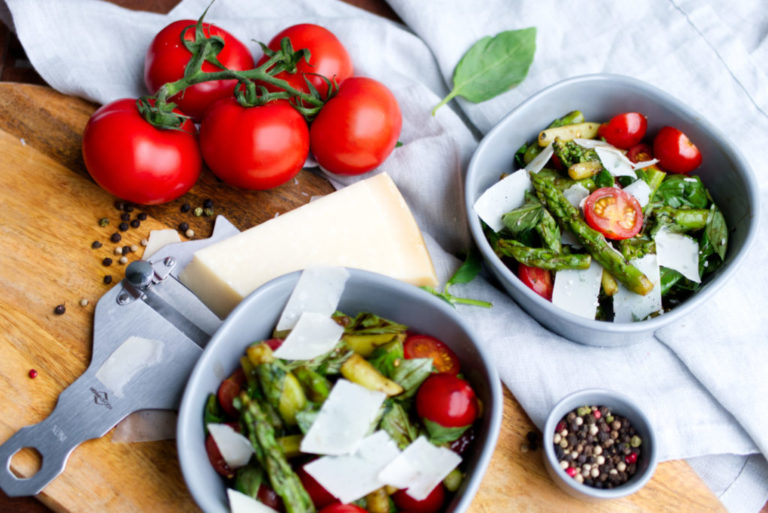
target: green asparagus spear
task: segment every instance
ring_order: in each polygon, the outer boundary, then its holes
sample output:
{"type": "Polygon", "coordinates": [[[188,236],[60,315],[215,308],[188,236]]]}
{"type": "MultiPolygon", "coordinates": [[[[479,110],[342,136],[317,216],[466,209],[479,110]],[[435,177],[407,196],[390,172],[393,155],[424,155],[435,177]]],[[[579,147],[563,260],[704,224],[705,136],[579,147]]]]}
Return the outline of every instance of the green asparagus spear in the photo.
{"type": "Polygon", "coordinates": [[[550,249],[542,248],[532,248],[524,245],[514,240],[500,239],[495,248],[496,253],[501,256],[514,258],[519,262],[525,265],[550,270],[577,269],[585,269],[589,267],[591,262],[591,258],[589,254],[561,254],[550,249]]]}
{"type": "Polygon", "coordinates": [[[556,137],[552,145],[554,153],[560,160],[564,166],[569,167],[577,163],[582,163],[596,161],[600,162],[599,157],[594,149],[585,148],[570,140],[564,141],[556,137]]]}
{"type": "Polygon", "coordinates": [[[287,513],[315,513],[315,508],[309,495],[302,485],[300,479],[292,469],[279,445],[276,440],[274,431],[267,421],[266,415],[258,401],[250,399],[247,394],[243,393],[239,396],[244,406],[243,415],[249,439],[254,447],[256,456],[260,464],[266,471],[273,489],[282,498],[287,513]]]}
{"type": "Polygon", "coordinates": [[[316,403],[323,403],[330,393],[331,385],[329,381],[324,376],[305,366],[301,366],[293,370],[294,374],[303,387],[307,397],[312,401],[316,403]]]}
{"type": "Polygon", "coordinates": [[[702,229],[706,227],[709,214],[709,209],[674,208],[665,206],[655,209],[654,214],[658,226],[663,225],[679,233],[694,231],[702,229]]]}
{"type": "Polygon", "coordinates": [[[613,249],[602,234],[592,228],[580,217],[578,209],[569,203],[563,194],[548,180],[535,174],[531,174],[531,181],[540,199],[559,222],[573,233],[592,256],[598,262],[620,282],[630,290],[641,295],[647,294],[653,287],[653,283],[639,269],[628,263],[621,253],[613,249]]]}

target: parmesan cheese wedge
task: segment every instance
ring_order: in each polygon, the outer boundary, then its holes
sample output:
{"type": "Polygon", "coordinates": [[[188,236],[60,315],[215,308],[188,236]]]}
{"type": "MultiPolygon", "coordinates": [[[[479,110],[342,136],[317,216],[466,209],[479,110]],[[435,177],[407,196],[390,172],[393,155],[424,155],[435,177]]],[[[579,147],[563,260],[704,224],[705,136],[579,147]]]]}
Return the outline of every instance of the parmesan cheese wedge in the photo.
{"type": "Polygon", "coordinates": [[[243,493],[228,487],[227,492],[231,513],[277,513],[277,511],[261,502],[258,501],[243,493]]]}
{"type": "Polygon", "coordinates": [[[248,294],[269,280],[284,274],[317,265],[348,267],[377,272],[419,286],[436,286],[438,282],[434,268],[420,231],[404,199],[389,176],[383,173],[358,182],[196,252],[192,260],[180,274],[179,279],[220,317],[224,317],[248,294]]]}

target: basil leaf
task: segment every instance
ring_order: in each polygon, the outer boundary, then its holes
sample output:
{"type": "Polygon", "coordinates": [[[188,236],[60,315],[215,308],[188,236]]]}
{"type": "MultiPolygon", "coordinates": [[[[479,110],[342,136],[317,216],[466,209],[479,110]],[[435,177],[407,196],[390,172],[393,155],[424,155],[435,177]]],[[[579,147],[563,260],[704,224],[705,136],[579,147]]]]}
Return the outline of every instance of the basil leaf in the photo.
{"type": "Polygon", "coordinates": [[[237,469],[235,478],[234,487],[236,490],[256,500],[258,491],[263,481],[265,481],[264,470],[259,466],[253,464],[237,469]]]}
{"type": "Polygon", "coordinates": [[[422,420],[429,435],[429,439],[433,444],[438,445],[454,441],[460,437],[470,426],[470,425],[458,427],[444,427],[437,423],[424,418],[422,420]]]}
{"type": "Polygon", "coordinates": [[[204,411],[204,423],[207,431],[207,425],[212,423],[217,424],[225,422],[225,416],[219,404],[215,394],[210,394],[207,399],[204,411]]]}
{"type": "Polygon", "coordinates": [[[403,387],[404,392],[398,396],[398,400],[408,398],[415,394],[418,388],[421,384],[433,371],[433,360],[430,358],[416,358],[414,359],[403,359],[397,367],[393,371],[391,379],[403,387]]]}
{"type": "Polygon", "coordinates": [[[474,246],[472,246],[469,251],[465,260],[462,264],[446,283],[446,287],[455,284],[462,284],[471,282],[480,272],[482,265],[481,256],[474,246]]]}
{"type": "Polygon", "coordinates": [[[517,85],[524,80],[532,63],[536,47],[536,27],[502,32],[493,37],[487,36],[476,42],[464,55],[456,66],[453,76],[453,89],[432,111],[433,116],[437,109],[459,95],[473,103],[477,103],[488,100],[517,85]]]}
{"type": "Polygon", "coordinates": [[[655,198],[659,199],[663,204],[675,208],[687,207],[694,208],[706,208],[709,202],[706,189],[698,176],[671,175],[666,177],[659,187],[656,193],[655,198]]]}
{"type": "Polygon", "coordinates": [[[614,178],[609,171],[603,169],[595,175],[593,179],[597,188],[610,187],[614,187],[614,178]]]}
{"type": "Polygon", "coordinates": [[[369,363],[377,370],[386,377],[391,379],[395,369],[404,359],[403,346],[401,342],[395,342],[376,348],[368,359],[369,363]]]}
{"type": "Polygon", "coordinates": [[[544,209],[540,202],[530,202],[514,210],[502,215],[502,221],[505,227],[513,236],[517,236],[525,231],[534,229],[541,221],[544,215],[544,209]]]}
{"type": "Polygon", "coordinates": [[[713,203],[710,210],[705,229],[706,235],[714,250],[722,261],[725,259],[728,237],[728,232],[724,216],[717,206],[713,203]]]}
{"type": "Polygon", "coordinates": [[[387,408],[381,420],[380,426],[397,444],[400,449],[404,449],[419,436],[419,429],[411,421],[405,409],[399,403],[389,400],[385,402],[387,408]]]}

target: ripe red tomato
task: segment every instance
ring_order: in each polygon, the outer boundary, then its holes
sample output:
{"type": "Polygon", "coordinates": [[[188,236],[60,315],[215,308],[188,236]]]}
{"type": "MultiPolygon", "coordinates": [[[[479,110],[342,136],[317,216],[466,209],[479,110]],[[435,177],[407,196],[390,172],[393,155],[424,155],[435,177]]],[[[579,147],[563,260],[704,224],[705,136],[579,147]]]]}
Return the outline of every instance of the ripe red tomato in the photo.
{"type": "Polygon", "coordinates": [[[665,126],[658,133],[654,139],[653,145],[656,158],[658,158],[660,166],[665,170],[676,173],[687,173],[699,167],[702,161],[702,156],[699,150],[684,133],[677,129],[669,126],[665,126]]]}
{"type": "Polygon", "coordinates": [[[390,91],[378,81],[364,77],[352,77],[342,83],[338,92],[321,110],[312,124],[310,131],[311,149],[318,163],[325,169],[335,174],[356,175],[370,171],[380,165],[389,155],[396,145],[402,126],[402,118],[398,103],[390,91]]]}
{"type": "Polygon", "coordinates": [[[93,179],[103,188],[119,198],[139,204],[158,204],[171,201],[186,193],[197,181],[202,166],[194,125],[188,120],[177,130],[156,128],[144,119],[139,112],[134,99],[121,99],[101,107],[89,119],[83,135],[82,151],[87,169],[93,179]]]}
{"type": "Polygon", "coordinates": [[[301,169],[308,155],[309,147],[309,131],[303,118],[286,100],[274,101],[262,106],[244,108],[233,98],[226,98],[218,101],[207,110],[200,127],[200,142],[203,158],[214,174],[228,184],[238,187],[260,190],[272,188],[282,184],[295,176],[301,169]]]}
{"type": "Polygon", "coordinates": [[[307,492],[316,508],[319,509],[339,501],[319,483],[308,473],[304,469],[302,466],[297,470],[297,474],[304,488],[307,492]]]}
{"type": "Polygon", "coordinates": [[[426,498],[422,500],[417,500],[408,495],[406,490],[399,490],[392,495],[392,499],[399,510],[407,510],[414,513],[436,513],[441,510],[445,499],[445,492],[442,484],[438,484],[426,498]]]}
{"type": "Polygon", "coordinates": [[[266,344],[274,351],[275,351],[283,344],[284,340],[285,339],[277,338],[273,338],[265,341],[266,344]]]}
{"type": "Polygon", "coordinates": [[[234,398],[238,396],[246,381],[246,377],[242,368],[238,368],[232,375],[223,381],[218,388],[217,395],[219,403],[226,413],[231,417],[235,418],[239,416],[238,410],[234,408],[233,403],[234,398]]]}
{"type": "MultiPolygon", "coordinates": [[[[195,40],[195,20],[179,20],[168,25],[157,34],[149,46],[145,57],[144,80],[148,90],[153,94],[164,84],[181,79],[192,54],[181,42],[181,35],[185,27],[193,26],[184,32],[184,39],[190,41],[195,40]]],[[[171,98],[183,112],[197,120],[201,119],[206,109],[218,99],[232,95],[237,80],[221,80],[201,83],[190,87],[171,98]]],[[[219,36],[226,42],[216,58],[226,67],[233,70],[246,70],[254,67],[254,61],[247,47],[230,33],[212,24],[203,23],[203,30],[207,36],[219,36]]],[[[218,71],[220,69],[207,61],[201,66],[204,72],[218,71]]]]}
{"type": "Polygon", "coordinates": [[[627,153],[627,157],[631,162],[636,163],[641,162],[648,161],[653,159],[653,152],[650,146],[644,143],[640,143],[631,147],[627,153]]]}
{"type": "Polygon", "coordinates": [[[596,190],[587,197],[584,206],[585,219],[592,228],[600,232],[608,239],[617,240],[631,238],[639,232],[643,224],[642,208],[636,198],[623,190],[615,187],[604,187],[596,190]]]}
{"type": "Polygon", "coordinates": [[[478,411],[477,400],[474,391],[468,382],[453,375],[444,373],[436,373],[428,377],[419,388],[416,397],[416,407],[419,417],[424,418],[445,427],[461,427],[471,425],[477,417],[478,411]]]}
{"type": "Polygon", "coordinates": [[[610,121],[599,126],[598,135],[604,137],[607,142],[619,148],[627,149],[639,143],[645,135],[647,128],[647,119],[642,114],[635,112],[623,113],[613,117],[610,121]]]}
{"type": "Polygon", "coordinates": [[[205,447],[210,462],[216,472],[229,479],[233,478],[235,474],[233,470],[231,469],[222,456],[218,447],[212,436],[208,434],[205,441],[205,447]]]}
{"type": "MultiPolygon", "coordinates": [[[[345,80],[353,75],[353,66],[352,61],[346,49],[333,33],[321,26],[306,23],[292,26],[285,29],[276,35],[268,44],[268,48],[275,51],[280,50],[282,38],[288,37],[294,50],[308,49],[311,53],[309,62],[303,59],[296,65],[296,73],[280,72],[275,77],[285,80],[294,88],[304,92],[310,92],[304,78],[306,77],[323,97],[327,97],[328,89],[327,83],[320,77],[315,75],[321,75],[340,84],[345,80]]],[[[262,64],[269,58],[265,55],[260,59],[258,65],[262,64]]],[[[273,86],[267,85],[268,89],[274,91],[278,89],[273,86]]]]}
{"type": "Polygon", "coordinates": [[[524,284],[546,300],[551,301],[553,292],[553,281],[550,271],[536,267],[527,266],[520,263],[518,265],[517,275],[524,284]]]}
{"type": "Polygon", "coordinates": [[[353,504],[345,504],[337,503],[325,507],[317,513],[367,513],[367,511],[360,507],[353,504]]]}
{"type": "Polygon", "coordinates": [[[460,372],[460,366],[458,357],[452,350],[441,341],[433,337],[426,335],[413,334],[408,336],[404,343],[404,355],[406,359],[423,358],[432,358],[436,372],[441,372],[456,375],[460,372]]]}
{"type": "Polygon", "coordinates": [[[262,483],[257,490],[257,499],[267,506],[279,512],[285,511],[283,500],[272,488],[264,483],[262,483]]]}

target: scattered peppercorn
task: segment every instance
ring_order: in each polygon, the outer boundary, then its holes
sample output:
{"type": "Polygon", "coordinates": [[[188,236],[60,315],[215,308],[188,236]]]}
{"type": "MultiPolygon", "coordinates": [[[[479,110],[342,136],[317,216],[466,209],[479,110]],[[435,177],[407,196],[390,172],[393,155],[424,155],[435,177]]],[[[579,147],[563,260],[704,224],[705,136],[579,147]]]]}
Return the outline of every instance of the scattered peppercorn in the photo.
{"type": "Polygon", "coordinates": [[[130,214],[128,213],[122,213],[120,217],[122,221],[129,221],[130,219],[130,214]]]}
{"type": "Polygon", "coordinates": [[[207,208],[204,210],[204,214],[209,217],[214,215],[214,211],[213,208],[207,208]]]}
{"type": "Polygon", "coordinates": [[[129,228],[129,224],[125,222],[121,222],[118,227],[120,231],[127,231],[129,228]]]}
{"type": "Polygon", "coordinates": [[[102,247],[102,243],[99,241],[93,241],[91,245],[92,250],[93,249],[97,249],[102,247]]]}
{"type": "Polygon", "coordinates": [[[109,223],[109,219],[105,217],[101,218],[100,217],[98,224],[100,225],[98,226],[104,227],[108,225],[109,223]]]}
{"type": "Polygon", "coordinates": [[[535,431],[529,431],[526,435],[527,442],[530,450],[535,452],[538,448],[539,440],[539,434],[535,431]]]}
{"type": "Polygon", "coordinates": [[[122,255],[126,255],[131,252],[131,246],[125,245],[120,250],[122,255]]]}
{"type": "Polygon", "coordinates": [[[137,219],[135,219],[130,221],[130,226],[134,228],[138,228],[140,225],[141,224],[139,220],[137,219]]]}
{"type": "Polygon", "coordinates": [[[141,222],[142,221],[146,220],[148,216],[147,213],[143,212],[137,214],[137,220],[138,218],[141,222]]]}
{"type": "Polygon", "coordinates": [[[102,261],[102,265],[105,266],[110,266],[112,263],[113,262],[111,258],[107,257],[105,257],[102,261]]]}
{"type": "Polygon", "coordinates": [[[119,233],[115,232],[110,237],[111,242],[115,242],[113,243],[119,242],[122,238],[122,237],[119,233]]]}
{"type": "Polygon", "coordinates": [[[28,371],[28,375],[30,379],[35,379],[38,375],[38,371],[34,369],[31,369],[28,371]]]}
{"type": "Polygon", "coordinates": [[[180,210],[183,213],[189,212],[191,208],[191,206],[189,203],[185,203],[181,205],[180,210]]]}
{"type": "Polygon", "coordinates": [[[142,246],[146,247],[148,244],[148,240],[145,238],[140,241],[141,246],[142,246]]]}
{"type": "Polygon", "coordinates": [[[203,208],[208,209],[212,208],[213,207],[213,203],[212,199],[208,198],[206,198],[203,202],[203,208]]]}
{"type": "Polygon", "coordinates": [[[203,214],[204,209],[200,207],[196,207],[193,212],[194,216],[199,217],[203,214]]]}
{"type": "Polygon", "coordinates": [[[134,211],[134,206],[130,204],[125,204],[123,208],[124,211],[129,213],[134,211]]]}
{"type": "Polygon", "coordinates": [[[186,232],[189,228],[189,224],[185,222],[183,222],[178,225],[178,230],[182,232],[186,232]]]}
{"type": "Polygon", "coordinates": [[[121,247],[117,246],[116,248],[115,246],[114,253],[116,255],[122,255],[123,251],[121,247]]]}
{"type": "Polygon", "coordinates": [[[192,238],[195,234],[194,230],[193,230],[190,228],[185,231],[185,236],[188,238],[192,238]]]}
{"type": "Polygon", "coordinates": [[[138,246],[134,244],[130,246],[130,250],[131,252],[135,252],[138,251],[138,246]]]}
{"type": "Polygon", "coordinates": [[[121,258],[120,256],[119,263],[122,264],[126,264],[128,260],[127,257],[123,256],[121,258]]]}
{"type": "Polygon", "coordinates": [[[58,304],[54,309],[54,314],[59,315],[61,315],[65,313],[66,312],[66,308],[64,304],[58,304]]]}
{"type": "Polygon", "coordinates": [[[111,284],[113,279],[111,275],[105,275],[103,279],[104,284],[111,284]]]}
{"type": "Polygon", "coordinates": [[[117,210],[123,210],[125,205],[126,204],[122,201],[119,200],[115,201],[114,205],[117,210]]]}
{"type": "Polygon", "coordinates": [[[79,302],[80,306],[82,307],[86,307],[89,303],[88,299],[84,298],[82,298],[79,302]]]}

